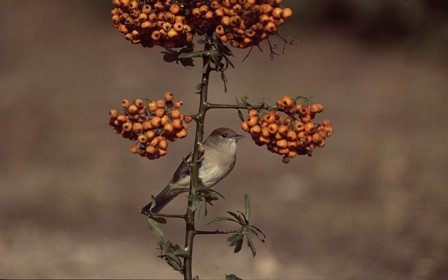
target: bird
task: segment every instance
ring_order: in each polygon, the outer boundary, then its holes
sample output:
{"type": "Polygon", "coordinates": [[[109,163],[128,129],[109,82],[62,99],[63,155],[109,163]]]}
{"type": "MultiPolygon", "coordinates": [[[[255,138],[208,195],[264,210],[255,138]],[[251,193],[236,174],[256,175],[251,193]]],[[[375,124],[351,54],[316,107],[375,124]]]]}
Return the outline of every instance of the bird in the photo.
{"type": "MultiPolygon", "coordinates": [[[[207,188],[211,188],[228,175],[233,169],[236,163],[237,141],[245,137],[238,134],[231,128],[222,127],[213,130],[201,145],[202,155],[198,163],[199,167],[198,176],[202,185],[207,188]]],[[[160,212],[166,205],[178,195],[189,190],[190,184],[190,165],[192,154],[191,152],[179,165],[168,185],[155,197],[155,206],[150,202],[141,209],[141,213],[147,215],[151,213],[156,214],[160,212]]]]}

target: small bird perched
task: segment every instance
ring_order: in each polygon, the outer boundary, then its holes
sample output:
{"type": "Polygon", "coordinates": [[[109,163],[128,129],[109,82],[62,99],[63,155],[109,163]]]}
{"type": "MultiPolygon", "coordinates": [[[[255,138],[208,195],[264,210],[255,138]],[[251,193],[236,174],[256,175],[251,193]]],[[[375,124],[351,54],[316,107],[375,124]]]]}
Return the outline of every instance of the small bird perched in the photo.
{"type": "MultiPolygon", "coordinates": [[[[237,141],[245,136],[237,134],[234,130],[228,128],[217,128],[207,137],[202,146],[203,150],[203,154],[199,162],[199,168],[198,173],[201,184],[207,188],[212,187],[229,174],[235,166],[237,147],[237,141]]],[[[179,194],[186,191],[190,186],[190,165],[192,154],[191,152],[182,162],[177,169],[169,183],[155,199],[156,203],[154,207],[150,210],[151,202],[142,208],[141,214],[157,213],[179,194]]]]}

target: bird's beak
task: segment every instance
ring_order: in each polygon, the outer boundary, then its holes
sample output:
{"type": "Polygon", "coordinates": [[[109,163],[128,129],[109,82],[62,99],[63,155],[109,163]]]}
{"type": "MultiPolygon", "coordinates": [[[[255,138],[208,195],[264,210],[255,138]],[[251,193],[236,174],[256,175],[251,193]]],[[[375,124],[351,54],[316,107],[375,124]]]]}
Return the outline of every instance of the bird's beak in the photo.
{"type": "Polygon", "coordinates": [[[231,137],[235,139],[241,139],[245,137],[242,135],[237,134],[231,137]]]}

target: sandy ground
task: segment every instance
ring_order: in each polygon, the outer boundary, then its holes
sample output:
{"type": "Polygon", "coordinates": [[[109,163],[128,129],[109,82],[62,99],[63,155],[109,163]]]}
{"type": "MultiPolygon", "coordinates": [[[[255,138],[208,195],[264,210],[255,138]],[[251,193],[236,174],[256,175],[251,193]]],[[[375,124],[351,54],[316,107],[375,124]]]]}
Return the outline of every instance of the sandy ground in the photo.
{"type": "MultiPolygon", "coordinates": [[[[211,101],[233,103],[236,97],[248,95],[253,102],[264,100],[271,103],[283,95],[307,95],[326,106],[323,117],[333,119],[336,134],[311,158],[297,158],[287,165],[281,164],[281,158],[253,144],[249,138],[241,141],[236,169],[216,188],[228,198],[218,202],[206,218],[200,218],[200,227],[205,228],[208,220],[229,210],[242,210],[243,197],[246,192],[252,197],[254,223],[267,233],[267,244],[256,243],[259,254],[253,259],[247,247],[237,256],[226,246],[224,237],[210,236],[197,238],[194,259],[195,273],[203,279],[221,279],[230,272],[247,279],[439,279],[448,273],[448,207],[446,191],[448,163],[446,108],[448,100],[447,61],[430,51],[413,50],[411,46],[373,48],[331,30],[318,30],[293,24],[284,31],[300,41],[287,49],[286,54],[271,61],[267,53],[255,52],[242,64],[245,51],[236,51],[235,70],[228,70],[229,92],[225,94],[218,76],[212,79],[211,101]]],[[[144,49],[122,40],[120,34],[110,26],[107,1],[43,1],[20,1],[2,1],[0,57],[0,229],[0,278],[176,278],[180,276],[157,258],[156,239],[145,225],[144,217],[138,214],[140,208],[168,182],[180,159],[192,148],[192,137],[171,145],[167,156],[157,161],[144,160],[129,153],[130,142],[115,135],[107,124],[107,113],[110,108],[117,107],[123,98],[159,97],[168,89],[185,102],[185,113],[195,113],[198,99],[192,92],[200,77],[200,69],[186,70],[179,65],[163,63],[159,49],[144,49]]],[[[235,112],[211,111],[206,124],[207,133],[217,126],[228,126],[239,130],[239,119],[235,112]]],[[[166,229],[167,238],[179,243],[183,241],[183,223],[172,222],[166,229]]],[[[179,198],[169,209],[177,213],[185,206],[185,198],[179,198]]]]}

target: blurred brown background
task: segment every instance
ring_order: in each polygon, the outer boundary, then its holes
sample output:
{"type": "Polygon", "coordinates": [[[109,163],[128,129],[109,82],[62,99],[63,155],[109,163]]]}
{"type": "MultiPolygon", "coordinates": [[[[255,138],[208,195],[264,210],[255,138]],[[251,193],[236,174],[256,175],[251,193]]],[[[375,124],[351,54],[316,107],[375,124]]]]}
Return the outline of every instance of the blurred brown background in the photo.
{"type": "MultiPolygon", "coordinates": [[[[327,106],[322,116],[333,120],[336,134],[311,158],[297,158],[287,165],[282,164],[280,157],[254,145],[248,137],[241,142],[237,165],[232,174],[215,188],[228,198],[218,202],[207,218],[199,219],[203,229],[208,220],[229,210],[241,210],[244,192],[252,197],[254,223],[268,235],[266,244],[257,243],[258,255],[253,259],[248,249],[235,256],[222,235],[196,238],[195,271],[203,279],[223,279],[226,272],[250,279],[441,279],[448,274],[447,118],[448,90],[448,4],[444,0],[344,1],[284,1],[293,7],[296,15],[280,29],[283,34],[299,41],[286,49],[286,54],[270,61],[266,44],[264,54],[256,51],[242,64],[246,51],[235,51],[236,69],[228,71],[229,93],[225,94],[220,80],[214,75],[211,90],[211,101],[233,103],[236,96],[248,95],[253,103],[263,99],[271,103],[283,95],[306,95],[327,106]]],[[[118,107],[122,98],[159,97],[168,89],[185,102],[185,113],[194,113],[199,99],[192,92],[200,77],[200,69],[187,70],[178,65],[163,63],[159,48],[146,49],[127,43],[110,24],[110,1],[67,0],[25,1],[3,0],[0,6],[0,168],[0,278],[175,278],[180,276],[156,257],[156,240],[138,210],[167,183],[180,160],[192,148],[192,137],[171,145],[167,156],[157,161],[145,160],[129,153],[130,142],[115,135],[107,124],[107,110],[118,107]]],[[[230,126],[240,130],[236,112],[211,111],[206,124],[207,133],[217,126],[230,126]]],[[[173,221],[166,229],[167,238],[183,244],[183,223],[173,221]]],[[[178,213],[185,205],[185,198],[179,198],[169,209],[178,213]]]]}

